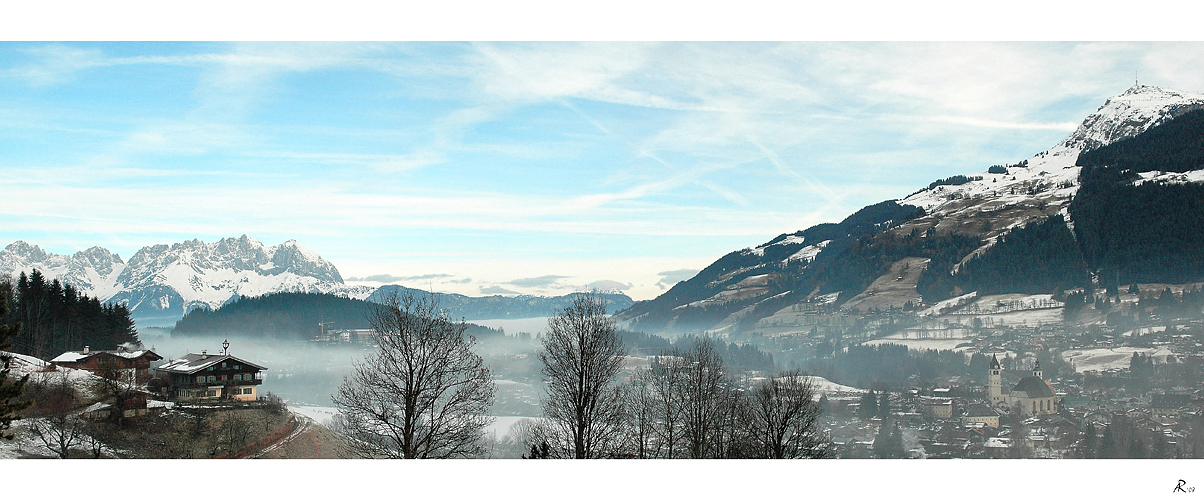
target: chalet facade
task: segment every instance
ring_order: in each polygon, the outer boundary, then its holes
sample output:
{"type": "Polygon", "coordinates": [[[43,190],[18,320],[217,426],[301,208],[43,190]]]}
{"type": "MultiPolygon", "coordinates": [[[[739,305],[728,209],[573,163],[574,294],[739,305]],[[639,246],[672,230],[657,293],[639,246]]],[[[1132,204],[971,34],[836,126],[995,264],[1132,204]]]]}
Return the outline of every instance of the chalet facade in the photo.
{"type": "Polygon", "coordinates": [[[98,376],[112,378],[135,385],[146,384],[151,377],[150,368],[151,363],[164,358],[150,350],[131,350],[120,347],[115,350],[103,350],[93,351],[86,346],[82,351],[69,351],[61,354],[50,361],[53,365],[69,368],[86,370],[98,376]]]}
{"type": "Polygon", "coordinates": [[[262,385],[264,367],[228,354],[211,354],[203,350],[201,354],[191,353],[178,359],[172,360],[156,369],[156,377],[162,378],[165,383],[160,389],[170,399],[178,401],[218,401],[222,400],[253,401],[259,396],[257,386],[262,385]]]}

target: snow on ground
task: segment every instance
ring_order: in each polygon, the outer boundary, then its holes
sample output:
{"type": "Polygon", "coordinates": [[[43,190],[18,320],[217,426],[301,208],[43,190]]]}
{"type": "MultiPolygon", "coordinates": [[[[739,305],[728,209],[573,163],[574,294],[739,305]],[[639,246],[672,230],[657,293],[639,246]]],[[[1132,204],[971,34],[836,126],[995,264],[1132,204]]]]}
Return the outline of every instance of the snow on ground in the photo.
{"type": "Polygon", "coordinates": [[[855,387],[838,384],[830,381],[823,377],[813,376],[804,376],[803,378],[810,380],[813,389],[817,397],[824,394],[845,393],[857,393],[859,394],[868,392],[867,390],[861,389],[855,387]]]}
{"type": "Polygon", "coordinates": [[[58,458],[57,454],[49,450],[33,433],[30,429],[33,419],[21,419],[13,422],[7,433],[14,436],[14,440],[0,439],[0,460],[24,458],[58,458]]]}
{"type": "Polygon", "coordinates": [[[1134,352],[1139,352],[1153,357],[1155,363],[1165,363],[1168,355],[1174,354],[1164,347],[1152,348],[1115,347],[1117,348],[1077,349],[1063,352],[1062,357],[1064,361],[1071,364],[1077,372],[1096,371],[1127,369],[1134,352]]]}
{"type": "Polygon", "coordinates": [[[288,409],[293,412],[307,417],[324,426],[330,427],[333,417],[339,413],[338,408],[306,405],[288,405],[288,409]]]}
{"type": "Polygon", "coordinates": [[[992,322],[996,326],[1019,325],[1036,326],[1063,322],[1063,309],[1059,308],[1037,309],[991,314],[963,315],[952,315],[941,317],[965,325],[972,325],[974,318],[979,318],[985,323],[992,322]]]}
{"type": "Polygon", "coordinates": [[[955,309],[963,305],[968,303],[977,296],[977,291],[959,296],[939,302],[932,306],[920,312],[919,316],[930,316],[942,314],[944,310],[948,309],[950,310],[955,309]]]}
{"type": "Polygon", "coordinates": [[[866,342],[862,345],[874,345],[891,344],[902,345],[914,350],[950,350],[961,352],[971,349],[970,341],[966,339],[900,339],[884,338],[866,342]],[[962,347],[961,344],[968,344],[962,347]]]}
{"type": "Polygon", "coordinates": [[[813,245],[807,246],[799,250],[794,254],[787,258],[786,262],[798,260],[806,262],[810,262],[829,244],[831,240],[825,240],[813,245]]]}

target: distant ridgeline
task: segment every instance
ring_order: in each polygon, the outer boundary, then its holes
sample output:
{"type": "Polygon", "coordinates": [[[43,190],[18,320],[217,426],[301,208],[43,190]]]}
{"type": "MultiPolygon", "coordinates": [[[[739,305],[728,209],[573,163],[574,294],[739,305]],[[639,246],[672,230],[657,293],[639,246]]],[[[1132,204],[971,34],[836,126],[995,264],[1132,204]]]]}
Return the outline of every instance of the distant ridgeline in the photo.
{"type": "MultiPolygon", "coordinates": [[[[300,340],[310,339],[320,334],[319,322],[331,322],[327,330],[371,328],[367,318],[374,303],[327,294],[286,292],[253,297],[244,297],[215,310],[194,309],[177,322],[172,335],[228,335],[272,337],[281,339],[300,340]]],[[[470,324],[466,333],[480,338],[501,335],[502,331],[470,324]]]]}
{"type": "MultiPolygon", "coordinates": [[[[554,297],[544,297],[526,296],[508,297],[497,295],[482,297],[470,297],[459,294],[434,293],[434,299],[441,308],[448,310],[451,316],[456,319],[463,318],[467,320],[490,319],[526,318],[552,316],[558,314],[571,304],[573,298],[572,294],[554,297]]],[[[601,297],[605,301],[608,313],[613,313],[631,306],[635,301],[621,293],[601,293],[601,297]]],[[[412,294],[419,297],[430,297],[430,292],[393,285],[386,285],[376,290],[367,300],[374,301],[394,291],[400,294],[412,294]]]]}
{"type": "Polygon", "coordinates": [[[741,319],[741,323],[751,324],[798,300],[797,296],[791,297],[785,292],[795,292],[805,295],[818,288],[820,293],[860,291],[889,268],[900,248],[892,244],[877,244],[875,235],[890,234],[882,231],[925,214],[921,208],[887,201],[861,209],[838,224],[820,224],[799,232],[779,236],[754,252],[747,249],[727,254],[688,280],[679,283],[656,299],[638,302],[620,316],[631,321],[631,328],[655,331],[667,328],[671,324],[713,324],[752,304],[758,305],[741,319]],[[719,286],[738,283],[746,278],[767,273],[768,292],[759,297],[737,298],[712,305],[680,307],[714,296],[719,286]],[[805,245],[812,245],[828,241],[812,260],[789,260],[790,256],[805,245]],[[804,243],[790,243],[790,238],[804,243]],[[778,298],[765,300],[765,295],[778,298]]]}

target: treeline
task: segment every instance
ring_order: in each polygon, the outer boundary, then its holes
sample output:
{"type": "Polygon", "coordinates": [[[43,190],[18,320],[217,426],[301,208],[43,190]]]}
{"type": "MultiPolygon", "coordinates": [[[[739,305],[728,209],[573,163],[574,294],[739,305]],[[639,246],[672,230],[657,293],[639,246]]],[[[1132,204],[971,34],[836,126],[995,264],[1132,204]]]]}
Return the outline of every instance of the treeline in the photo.
{"type": "Polygon", "coordinates": [[[1204,278],[1204,184],[1130,184],[1127,176],[1106,167],[1083,168],[1081,190],[1070,205],[1070,212],[1075,224],[1075,232],[1087,263],[1099,275],[1101,284],[1106,286],[1129,282],[1149,282],[1180,283],[1204,278]]]}
{"type": "Polygon", "coordinates": [[[939,186],[945,185],[949,185],[953,186],[965,184],[974,181],[982,180],[983,176],[975,176],[956,175],[935,181],[929,184],[928,189],[933,189],[939,186]]]}
{"type": "Polygon", "coordinates": [[[830,458],[834,456],[832,444],[819,425],[821,408],[809,378],[797,370],[777,373],[749,388],[734,380],[715,340],[695,336],[667,355],[654,359],[650,367],[637,373],[630,381],[603,393],[598,406],[591,411],[592,427],[584,444],[573,439],[574,414],[558,411],[554,396],[545,401],[545,419],[521,421],[512,431],[517,441],[527,448],[524,458],[695,458],[830,458]]]}
{"type": "Polygon", "coordinates": [[[976,290],[982,295],[1008,293],[1022,293],[1035,294],[1090,285],[1089,275],[1081,253],[1063,217],[1060,213],[1039,222],[1031,222],[1000,237],[999,241],[985,252],[970,259],[962,265],[954,277],[965,291],[976,290]]]}
{"type": "MultiPolygon", "coordinates": [[[[672,341],[660,336],[625,330],[617,330],[616,333],[628,352],[633,355],[652,356],[671,355],[676,352],[684,352],[694,345],[700,337],[693,335],[682,336],[672,341]]],[[[738,371],[772,371],[775,365],[773,355],[752,344],[739,344],[712,339],[713,347],[719,354],[725,364],[738,371]]]]}
{"type": "Polygon", "coordinates": [[[1158,171],[1179,172],[1204,169],[1204,110],[1196,110],[1184,114],[1170,121],[1152,128],[1137,136],[1121,140],[1103,147],[1080,153],[1076,164],[1086,167],[1101,167],[1138,172],[1158,171]]]}
{"type": "Polygon", "coordinates": [[[11,340],[14,351],[44,359],[50,359],[66,351],[81,350],[86,346],[95,350],[115,349],[122,344],[138,342],[137,331],[128,309],[122,304],[103,304],[95,297],[90,297],[56,279],[48,281],[37,269],[28,274],[21,273],[15,283],[6,280],[0,283],[3,297],[11,313],[3,318],[4,325],[21,324],[20,333],[11,340]]]}
{"type": "MultiPolygon", "coordinates": [[[[325,330],[371,328],[368,317],[375,303],[333,295],[316,293],[285,292],[254,297],[242,297],[215,310],[203,309],[194,309],[177,322],[172,335],[220,335],[261,336],[293,340],[308,340],[321,334],[319,323],[330,323],[325,330]]],[[[502,331],[470,324],[467,333],[481,338],[502,335],[502,331]]]]}
{"type": "Polygon", "coordinates": [[[989,364],[988,358],[980,353],[967,358],[963,353],[950,350],[912,350],[905,346],[894,344],[864,345],[851,345],[846,349],[840,348],[838,340],[832,339],[821,354],[820,358],[812,362],[811,371],[834,382],[867,387],[879,382],[894,384],[907,380],[914,375],[921,380],[930,380],[938,378],[957,376],[969,377],[976,380],[985,377],[989,364]]]}

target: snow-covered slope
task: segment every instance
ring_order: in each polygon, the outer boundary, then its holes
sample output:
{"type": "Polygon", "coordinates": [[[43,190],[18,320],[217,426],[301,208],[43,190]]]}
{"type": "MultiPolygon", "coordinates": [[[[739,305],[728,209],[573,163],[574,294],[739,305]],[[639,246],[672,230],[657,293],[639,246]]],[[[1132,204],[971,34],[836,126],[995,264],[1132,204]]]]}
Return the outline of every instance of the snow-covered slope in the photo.
{"type": "MultiPolygon", "coordinates": [[[[1080,188],[1079,154],[1139,135],[1188,112],[1204,108],[1204,94],[1185,93],[1148,86],[1135,86],[1108,100],[1094,113],[1088,116],[1068,138],[1023,162],[945,179],[895,202],[903,208],[884,207],[891,202],[866,207],[867,219],[877,224],[870,232],[891,231],[897,237],[955,234],[980,239],[980,246],[953,265],[950,273],[957,273],[962,263],[990,249],[1001,236],[1018,227],[1061,214],[1073,232],[1074,222],[1067,209],[1080,188]],[[923,208],[923,214],[912,218],[905,211],[911,207],[923,208]]],[[[820,226],[778,237],[762,245],[728,254],[691,279],[681,283],[653,301],[644,301],[618,314],[624,325],[655,330],[707,330],[722,334],[756,327],[766,331],[795,329],[805,332],[815,326],[807,321],[837,298],[811,283],[804,289],[797,280],[811,268],[850,246],[839,237],[855,232],[852,226],[834,235],[820,226]],[[812,230],[815,237],[802,237],[812,230]]],[[[889,273],[871,280],[871,287],[852,299],[872,296],[876,308],[903,307],[918,300],[910,264],[923,267],[925,263],[902,260],[892,263],[889,273]],[[907,293],[896,293],[899,286],[884,286],[893,283],[907,285],[907,293]]],[[[1180,173],[1144,172],[1136,182],[1180,183],[1204,181],[1204,169],[1180,173]]],[[[860,292],[855,290],[839,298],[844,301],[860,292]]]]}
{"type": "MultiPolygon", "coordinates": [[[[1204,108],[1204,95],[1168,90],[1150,86],[1134,86],[1121,95],[1110,98],[1094,113],[1088,116],[1070,136],[1050,149],[1016,165],[1008,166],[1005,173],[977,173],[967,176],[974,180],[960,185],[942,185],[920,191],[902,199],[899,203],[924,208],[928,215],[914,223],[965,233],[967,228],[957,226],[963,221],[980,220],[984,214],[994,222],[983,234],[984,246],[966,258],[980,253],[994,244],[998,236],[1016,227],[1060,212],[1072,228],[1074,223],[1066,209],[1079,188],[1080,167],[1076,166],[1079,153],[1111,144],[1119,140],[1132,137],[1190,111],[1204,108]]],[[[1144,173],[1143,181],[1191,182],[1204,179],[1204,172],[1197,171],[1180,174],[1163,175],[1159,172],[1144,173]]]]}
{"type": "Polygon", "coordinates": [[[135,320],[148,320],[153,323],[172,323],[189,310],[199,307],[216,308],[238,296],[253,296],[284,291],[332,293],[362,299],[373,291],[368,287],[352,287],[345,285],[335,266],[293,240],[269,247],[243,234],[241,238],[226,238],[213,243],[206,243],[196,239],[170,245],[145,246],[126,262],[103,248],[96,247],[68,256],[47,253],[36,246],[19,240],[0,251],[0,274],[13,276],[36,269],[51,279],[55,278],[103,301],[126,304],[135,320]]]}

